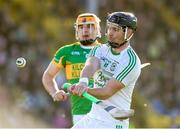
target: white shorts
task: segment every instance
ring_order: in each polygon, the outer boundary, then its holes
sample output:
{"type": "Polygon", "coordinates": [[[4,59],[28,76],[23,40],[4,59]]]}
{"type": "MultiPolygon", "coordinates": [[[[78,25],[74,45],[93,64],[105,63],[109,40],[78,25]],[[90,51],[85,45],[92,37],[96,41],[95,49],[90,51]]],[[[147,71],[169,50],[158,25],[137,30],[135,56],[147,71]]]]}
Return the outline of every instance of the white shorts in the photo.
{"type": "Polygon", "coordinates": [[[73,124],[75,124],[85,116],[86,115],[73,115],[73,124]]]}
{"type": "Polygon", "coordinates": [[[112,121],[106,121],[100,120],[93,118],[89,117],[89,115],[86,115],[86,116],[76,123],[71,129],[99,129],[97,128],[102,129],[102,128],[105,129],[128,129],[129,122],[128,120],[124,120],[122,121],[120,120],[116,121],[118,120],[112,121]]]}

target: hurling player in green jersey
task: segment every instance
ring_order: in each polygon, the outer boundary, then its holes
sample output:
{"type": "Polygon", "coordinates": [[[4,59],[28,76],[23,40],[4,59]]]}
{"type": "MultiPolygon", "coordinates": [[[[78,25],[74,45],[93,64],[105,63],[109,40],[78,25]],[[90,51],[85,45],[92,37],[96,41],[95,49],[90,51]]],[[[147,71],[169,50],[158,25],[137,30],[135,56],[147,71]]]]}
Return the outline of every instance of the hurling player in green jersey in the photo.
{"type": "MultiPolygon", "coordinates": [[[[59,90],[56,81],[54,81],[56,76],[60,71],[64,69],[66,78],[68,82],[74,84],[79,82],[80,73],[84,66],[84,64],[88,55],[90,51],[94,46],[98,45],[97,38],[101,38],[100,27],[100,20],[95,14],[89,13],[83,13],[78,16],[75,25],[75,35],[78,42],[73,43],[69,45],[66,45],[58,49],[54,56],[54,57],[45,71],[43,75],[42,80],[44,86],[46,90],[52,97],[54,101],[64,101],[67,99],[67,95],[63,90],[59,90]]],[[[71,103],[73,119],[73,123],[75,123],[78,121],[85,115],[90,111],[92,104],[90,101],[84,98],[72,95],[71,96],[71,103]]],[[[92,87],[93,85],[92,79],[90,82],[89,80],[89,86],[92,87]]]]}

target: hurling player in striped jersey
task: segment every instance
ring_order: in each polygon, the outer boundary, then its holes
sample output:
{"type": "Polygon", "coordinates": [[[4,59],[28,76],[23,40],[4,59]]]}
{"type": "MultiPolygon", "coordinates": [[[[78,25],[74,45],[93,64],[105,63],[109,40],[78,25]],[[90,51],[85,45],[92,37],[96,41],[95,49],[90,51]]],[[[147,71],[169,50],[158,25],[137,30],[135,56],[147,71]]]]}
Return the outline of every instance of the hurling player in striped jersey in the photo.
{"type": "MultiPolygon", "coordinates": [[[[131,46],[130,44],[130,40],[136,30],[137,26],[137,20],[136,16],[132,13],[128,12],[115,12],[108,15],[107,22],[107,28],[106,33],[108,41],[106,44],[103,44],[92,49],[83,69],[80,76],[81,81],[77,84],[72,86],[69,90],[72,94],[81,96],[85,91],[99,99],[103,100],[104,103],[115,106],[121,110],[129,110],[131,107],[131,103],[133,90],[141,72],[141,62],[138,56],[131,46]],[[92,88],[87,87],[89,79],[93,76],[94,78],[94,87],[92,88]]],[[[80,121],[72,127],[73,129],[86,128],[106,128],[111,129],[124,128],[128,128],[129,124],[129,119],[123,119],[119,120],[114,118],[101,107],[99,105],[93,104],[91,111],[80,121]]]]}

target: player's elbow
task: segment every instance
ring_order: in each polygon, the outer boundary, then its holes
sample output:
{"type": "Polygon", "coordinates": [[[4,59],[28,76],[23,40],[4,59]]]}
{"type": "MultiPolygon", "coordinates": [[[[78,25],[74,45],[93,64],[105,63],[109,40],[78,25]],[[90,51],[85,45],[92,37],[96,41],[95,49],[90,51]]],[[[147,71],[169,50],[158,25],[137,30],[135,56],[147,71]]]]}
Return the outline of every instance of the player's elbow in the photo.
{"type": "Polygon", "coordinates": [[[117,91],[111,88],[107,87],[104,89],[103,96],[103,100],[108,99],[114,95],[117,91]]]}
{"type": "Polygon", "coordinates": [[[110,91],[106,91],[105,93],[104,91],[101,97],[102,100],[105,100],[109,98],[113,95],[110,91]]]}
{"type": "Polygon", "coordinates": [[[50,78],[50,76],[46,70],[43,74],[42,78],[42,82],[44,86],[45,86],[47,82],[50,78]]]}
{"type": "Polygon", "coordinates": [[[112,96],[104,95],[100,97],[99,98],[99,99],[104,100],[105,100],[111,97],[112,96]]]}
{"type": "Polygon", "coordinates": [[[46,78],[47,74],[46,76],[46,70],[43,74],[42,79],[43,86],[44,85],[47,77],[46,78]]]}
{"type": "Polygon", "coordinates": [[[98,99],[105,100],[109,98],[109,96],[108,96],[103,96],[98,99]]]}

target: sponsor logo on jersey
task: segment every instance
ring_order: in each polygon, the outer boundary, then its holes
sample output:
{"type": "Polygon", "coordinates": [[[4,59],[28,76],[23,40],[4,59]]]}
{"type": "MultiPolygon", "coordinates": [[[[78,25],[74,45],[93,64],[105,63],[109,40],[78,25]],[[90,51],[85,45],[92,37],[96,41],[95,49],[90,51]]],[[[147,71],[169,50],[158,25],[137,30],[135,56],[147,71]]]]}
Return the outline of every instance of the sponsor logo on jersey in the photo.
{"type": "Polygon", "coordinates": [[[121,125],[116,125],[116,129],[123,129],[123,126],[121,125]]]}
{"type": "Polygon", "coordinates": [[[78,51],[73,51],[72,50],[71,55],[80,55],[80,52],[78,51]]]}
{"type": "Polygon", "coordinates": [[[113,74],[107,71],[103,70],[99,70],[94,74],[93,79],[94,77],[94,83],[95,83],[97,87],[104,87],[107,82],[113,75],[113,74]]]}
{"type": "Polygon", "coordinates": [[[88,53],[85,51],[83,51],[84,56],[86,54],[88,53]]]}
{"type": "Polygon", "coordinates": [[[105,68],[109,66],[108,65],[112,62],[111,61],[104,57],[101,58],[103,62],[105,68]]]}
{"type": "Polygon", "coordinates": [[[90,54],[86,54],[85,57],[88,58],[90,54]]]}
{"type": "Polygon", "coordinates": [[[111,72],[112,71],[115,71],[115,69],[117,65],[115,62],[113,62],[110,67],[111,72]]]}
{"type": "Polygon", "coordinates": [[[80,73],[84,66],[84,64],[82,63],[78,63],[76,64],[67,65],[66,68],[66,73],[67,79],[75,79],[80,77],[80,73]]]}
{"type": "Polygon", "coordinates": [[[115,71],[116,68],[118,64],[116,61],[107,59],[106,57],[102,57],[101,59],[103,62],[103,66],[106,70],[115,71]]]}

